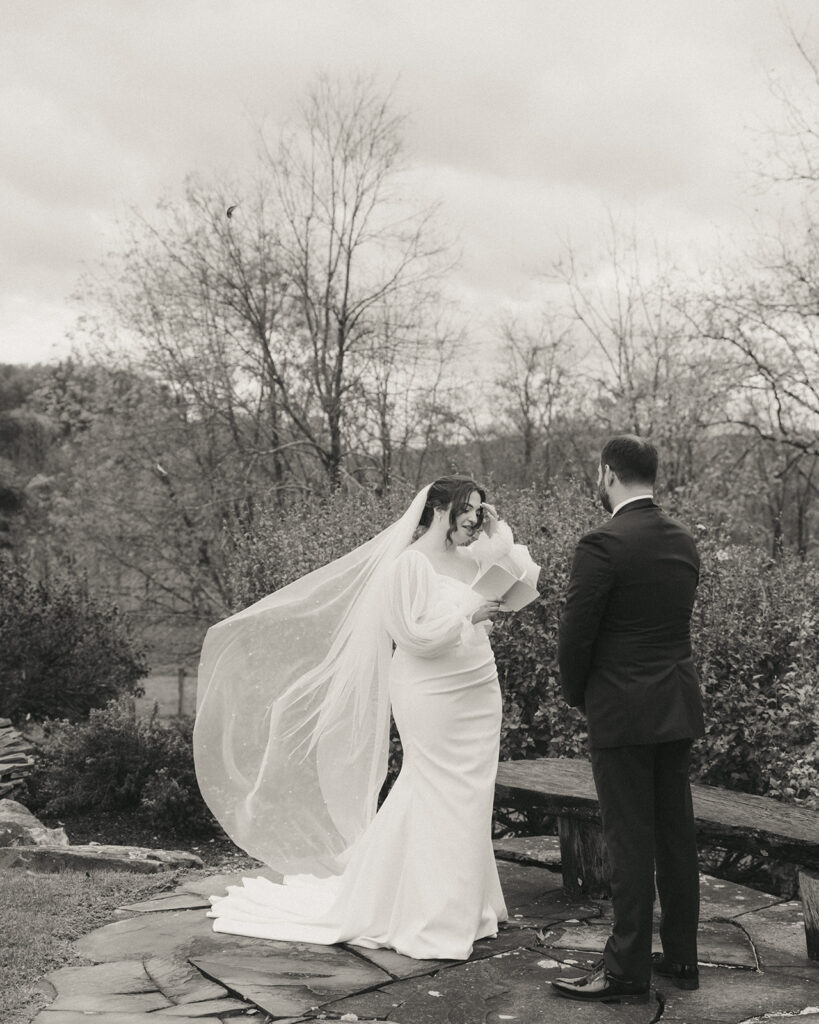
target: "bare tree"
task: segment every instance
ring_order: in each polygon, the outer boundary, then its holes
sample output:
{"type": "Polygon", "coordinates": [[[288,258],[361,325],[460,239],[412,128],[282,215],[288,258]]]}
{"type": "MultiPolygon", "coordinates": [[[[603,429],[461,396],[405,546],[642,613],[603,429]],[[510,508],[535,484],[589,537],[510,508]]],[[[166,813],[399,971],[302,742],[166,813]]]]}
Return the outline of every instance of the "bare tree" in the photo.
{"type": "Polygon", "coordinates": [[[811,25],[801,31],[785,13],[785,26],[794,48],[801,59],[805,78],[804,85],[785,84],[773,75],[770,80],[771,92],[779,104],[780,120],[776,125],[764,127],[762,134],[768,141],[764,162],[759,172],[763,185],[768,186],[772,183],[788,183],[813,192],[819,182],[819,119],[816,108],[816,91],[819,87],[819,56],[809,45],[811,25]]]}
{"type": "Polygon", "coordinates": [[[521,438],[521,467],[524,480],[528,482],[536,477],[548,482],[552,474],[554,436],[559,416],[568,410],[571,399],[571,385],[576,361],[570,326],[560,320],[554,312],[544,312],[532,328],[509,316],[501,325],[502,347],[502,367],[495,381],[500,407],[515,434],[521,438]],[[536,454],[540,455],[537,472],[533,469],[536,454]]]}
{"type": "Polygon", "coordinates": [[[450,343],[440,328],[441,300],[433,277],[441,269],[438,246],[428,240],[432,212],[409,209],[400,172],[402,121],[369,84],[357,81],[344,87],[323,78],[311,93],[297,125],[273,145],[262,142],[254,172],[230,183],[188,179],[183,196],[162,203],[155,215],[131,214],[121,249],[84,288],[81,329],[109,393],[111,410],[100,410],[93,396],[92,428],[72,440],[75,477],[72,487],[72,515],[63,520],[64,529],[82,533],[84,555],[143,584],[143,600],[161,617],[173,610],[210,618],[232,607],[225,569],[226,549],[235,530],[250,529],[260,505],[288,503],[291,494],[325,490],[358,478],[387,487],[401,462],[416,464],[404,452],[424,428],[418,411],[441,384],[450,343]]]}
{"type": "Polygon", "coordinates": [[[275,224],[263,183],[244,195],[245,216],[226,218],[226,206],[237,187],[207,185],[189,178],[182,201],[162,203],[158,223],[136,212],[127,226],[126,245],[114,260],[115,272],[89,282],[84,299],[93,299],[98,310],[96,323],[87,315],[84,326],[94,334],[92,352],[105,365],[126,365],[170,387],[188,413],[208,428],[205,436],[212,441],[217,431],[229,439],[229,457],[253,466],[255,472],[276,489],[281,488],[289,468],[286,453],[292,445],[292,431],[286,422],[282,392],[286,382],[290,406],[296,405],[295,392],[306,402],[300,377],[288,370],[294,360],[293,325],[288,310],[288,295],[275,224]]]}
{"type": "Polygon", "coordinates": [[[760,172],[762,183],[775,190],[784,203],[772,228],[760,223],[756,240],[726,272],[719,288],[714,288],[695,319],[701,335],[727,354],[734,368],[732,396],[727,408],[727,421],[751,440],[758,474],[749,485],[759,497],[773,554],[791,545],[804,555],[809,549],[814,515],[816,461],[819,456],[819,170],[819,116],[816,99],[819,94],[819,65],[800,35],[790,25],[791,38],[804,63],[807,85],[800,91],[788,91],[774,81],[773,90],[780,102],[781,121],[767,132],[770,143],[767,162],[760,172]]]}
{"type": "Polygon", "coordinates": [[[449,418],[449,410],[457,401],[450,375],[453,361],[461,343],[460,334],[442,311],[441,301],[435,293],[426,290],[401,296],[387,296],[371,314],[375,329],[356,354],[356,362],[359,367],[359,386],[348,402],[345,413],[349,438],[347,445],[365,479],[375,475],[377,491],[384,494],[397,479],[418,485],[423,473],[429,449],[449,418]]]}
{"type": "Polygon", "coordinates": [[[700,326],[708,337],[732,350],[740,368],[744,418],[738,416],[737,423],[769,442],[781,443],[801,453],[819,453],[819,199],[816,192],[819,181],[819,64],[791,23],[787,29],[807,71],[808,88],[793,92],[774,82],[772,88],[780,102],[781,122],[768,130],[769,158],[761,174],[764,185],[785,187],[786,206],[771,230],[760,225],[754,250],[742,254],[740,265],[725,274],[722,286],[712,294],[700,326]]]}
{"type": "Polygon", "coordinates": [[[700,300],[689,292],[673,267],[655,251],[651,262],[646,261],[635,236],[625,236],[611,220],[608,249],[597,273],[592,276],[569,246],[553,269],[553,277],[564,286],[571,317],[584,350],[584,373],[587,393],[594,403],[588,407],[606,432],[627,431],[655,438],[662,445],[667,486],[676,487],[690,483],[697,474],[696,456],[709,432],[725,420],[724,405],[727,384],[732,372],[730,361],[716,346],[707,343],[688,306],[700,300]]]}
{"type": "Polygon", "coordinates": [[[392,351],[392,339],[382,332],[391,322],[383,314],[385,307],[401,307],[441,268],[434,264],[441,248],[429,237],[432,212],[408,209],[401,192],[401,117],[391,112],[389,100],[378,95],[370,84],[357,78],[345,88],[322,77],[304,107],[301,127],[266,150],[282,219],[281,247],[303,341],[302,370],[309,381],[320,415],[311,421],[288,409],[302,436],[310,440],[333,486],[340,485],[345,458],[344,426],[349,396],[364,386],[364,372],[377,345],[392,351]]]}

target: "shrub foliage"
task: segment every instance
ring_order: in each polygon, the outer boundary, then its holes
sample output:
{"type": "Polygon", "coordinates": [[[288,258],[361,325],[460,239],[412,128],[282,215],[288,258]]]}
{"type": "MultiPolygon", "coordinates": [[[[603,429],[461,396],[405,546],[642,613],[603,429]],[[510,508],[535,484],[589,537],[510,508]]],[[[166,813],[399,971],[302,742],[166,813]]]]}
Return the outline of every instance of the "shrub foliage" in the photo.
{"type": "MultiPolygon", "coordinates": [[[[706,706],[707,736],[695,745],[694,771],[700,781],[749,792],[815,803],[819,801],[819,663],[815,657],[816,630],[819,623],[819,572],[810,563],[787,557],[775,562],[755,547],[730,544],[730,524],[710,523],[697,508],[677,509],[671,501],[668,510],[690,526],[698,537],[702,562],[701,581],[691,630],[706,706]]],[[[576,540],[604,515],[585,490],[564,483],[552,490],[529,489],[490,496],[541,567],[540,599],[520,613],[500,619],[492,636],[504,699],[501,758],[582,757],[588,753],[584,716],[564,704],[556,658],[558,622],[576,540]]],[[[305,509],[301,515],[263,517],[250,536],[234,538],[231,571],[238,608],[351,549],[397,518],[411,496],[401,493],[381,502],[369,496],[339,497],[305,509]]],[[[400,752],[393,743],[393,773],[400,752]]]]}
{"type": "Polygon", "coordinates": [[[139,819],[158,828],[183,834],[198,834],[214,830],[215,824],[200,795],[195,776],[191,742],[192,724],[189,719],[176,719],[164,724],[154,716],[146,719],[135,716],[132,700],[126,696],[109,703],[105,708],[92,710],[87,722],[75,724],[65,720],[49,720],[44,723],[44,737],[39,747],[36,769],[29,783],[32,806],[56,815],[91,809],[134,812],[139,819]]]}
{"type": "Polygon", "coordinates": [[[819,623],[819,574],[815,566],[787,555],[775,561],[757,549],[725,544],[719,536],[704,537],[700,545],[703,567],[693,626],[695,647],[706,707],[706,738],[695,747],[695,771],[701,781],[749,792],[819,804],[819,663],[816,657],[817,627],[819,623]]]}
{"type": "Polygon", "coordinates": [[[0,566],[0,715],[16,719],[29,715],[37,720],[50,716],[75,720],[86,717],[91,708],[99,707],[123,692],[135,690],[138,681],[148,673],[144,650],[137,644],[124,617],[115,606],[103,606],[89,594],[85,580],[60,577],[45,582],[32,580],[23,570],[14,566],[0,566]]]}
{"type": "MultiPolygon", "coordinates": [[[[695,745],[695,775],[703,782],[784,799],[819,804],[819,667],[814,656],[819,617],[819,570],[795,558],[772,561],[755,548],[732,545],[721,528],[682,512],[679,516],[696,530],[703,561],[692,635],[706,704],[707,736],[695,745]]],[[[504,493],[499,500],[502,513],[542,567],[539,599],[519,614],[506,617],[495,626],[493,641],[504,698],[501,758],[587,756],[585,719],[562,701],[556,657],[558,623],[576,539],[602,517],[589,497],[576,488],[565,487],[555,491],[504,493]]],[[[33,781],[35,801],[54,812],[92,807],[131,809],[156,826],[205,830],[214,826],[196,787],[188,722],[137,721],[127,698],[92,713],[86,725],[49,722],[39,769],[33,781]]],[[[303,508],[300,514],[269,512],[246,534],[227,538],[235,607],[241,607],[351,549],[391,522],[407,506],[407,494],[380,500],[363,495],[338,497],[303,508]]],[[[526,829],[528,824],[500,811],[502,825],[526,829]]],[[[400,760],[400,744],[392,743],[392,775],[400,760]]],[[[82,676],[71,676],[76,692],[82,676]]]]}

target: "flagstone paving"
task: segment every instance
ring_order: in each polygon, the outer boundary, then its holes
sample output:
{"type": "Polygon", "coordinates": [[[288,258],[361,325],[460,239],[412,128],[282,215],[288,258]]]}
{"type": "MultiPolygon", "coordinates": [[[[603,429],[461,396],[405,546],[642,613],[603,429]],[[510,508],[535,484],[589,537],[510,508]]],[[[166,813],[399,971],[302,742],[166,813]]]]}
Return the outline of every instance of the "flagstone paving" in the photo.
{"type": "Polygon", "coordinates": [[[324,1009],[378,1019],[387,1018],[413,1024],[475,1024],[481,1022],[516,1021],[522,1024],[540,1024],[618,1021],[624,1024],[647,1024],[657,1016],[659,1007],[655,994],[647,1004],[590,1007],[553,996],[549,981],[567,974],[566,966],[534,950],[518,949],[484,960],[457,965],[430,978],[418,978],[394,983],[388,989],[356,996],[328,1005],[324,1009]]]}
{"type": "Polygon", "coordinates": [[[534,836],[532,837],[511,837],[499,839],[494,841],[495,854],[498,859],[513,861],[529,865],[545,867],[559,872],[561,864],[560,841],[557,836],[534,836]]]}
{"type": "Polygon", "coordinates": [[[810,982],[767,973],[723,970],[716,968],[701,968],[700,988],[692,992],[683,992],[669,985],[663,988],[665,1002],[662,1020],[666,1024],[670,1022],[697,1022],[703,1018],[732,1024],[771,1014],[799,1014],[808,1007],[819,1008],[819,977],[810,982]]]}
{"type": "Polygon", "coordinates": [[[741,913],[759,910],[782,903],[782,897],[758,891],[727,881],[701,874],[700,879],[701,920],[714,920],[719,918],[730,919],[741,913]]]}
{"type": "Polygon", "coordinates": [[[187,892],[181,893],[177,892],[159,896],[155,898],[137,903],[123,906],[116,912],[121,915],[125,914],[144,913],[156,911],[203,909],[209,909],[210,905],[209,900],[205,897],[198,896],[187,892]]]}
{"type": "MultiPolygon", "coordinates": [[[[610,928],[610,904],[601,900],[572,900],[562,892],[560,874],[553,869],[554,843],[544,853],[531,845],[507,843],[498,865],[511,919],[496,938],[479,941],[469,961],[415,961],[392,951],[269,941],[214,933],[207,915],[208,896],[242,880],[240,874],[182,879],[175,891],[119,909],[119,919],[78,940],[74,948],[93,965],[62,968],[43,979],[40,986],[53,1002],[36,1017],[34,1024],[209,1024],[238,1020],[299,1024],[319,1020],[371,1020],[386,1024],[584,1024],[594,1022],[701,1024],[819,1024],[819,964],[807,959],[800,903],[707,877],[701,878],[702,918],[700,933],[701,988],[693,992],[677,990],[667,979],[656,978],[648,1003],[587,1005],[555,996],[549,981],[588,970],[597,958],[610,928]]],[[[278,877],[263,869],[243,873],[278,877]]]]}
{"type": "Polygon", "coordinates": [[[193,959],[191,963],[209,977],[217,979],[227,988],[276,1017],[302,1014],[319,1005],[353,992],[366,990],[391,982],[391,976],[343,947],[302,945],[295,957],[290,944],[282,943],[276,948],[264,948],[253,955],[244,950],[210,957],[193,959]]]}
{"type": "Polygon", "coordinates": [[[188,961],[179,958],[154,956],[143,960],[143,966],[147,975],[154,986],[171,1002],[178,1005],[196,1002],[219,1000],[228,996],[228,992],[224,987],[209,980],[188,961]]]}
{"type": "MultiPolygon", "coordinates": [[[[744,930],[731,922],[702,922],[698,935],[699,955],[700,963],[716,964],[749,970],[757,969],[757,960],[752,943],[744,930]]],[[[564,921],[563,925],[550,927],[543,935],[543,943],[554,949],[564,949],[590,951],[598,951],[603,948],[610,931],[609,926],[584,923],[575,925],[564,921]]],[[[653,947],[654,952],[663,951],[655,932],[653,947]]]]}

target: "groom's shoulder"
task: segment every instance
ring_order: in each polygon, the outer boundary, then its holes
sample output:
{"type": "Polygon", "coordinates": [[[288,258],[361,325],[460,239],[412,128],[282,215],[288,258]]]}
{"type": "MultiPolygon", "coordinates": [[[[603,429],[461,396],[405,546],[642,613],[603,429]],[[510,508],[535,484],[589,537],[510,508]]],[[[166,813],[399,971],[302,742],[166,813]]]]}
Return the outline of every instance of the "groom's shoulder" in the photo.
{"type": "MultiPolygon", "coordinates": [[[[582,535],[578,543],[590,545],[604,545],[611,544],[633,535],[637,536],[653,525],[652,520],[656,522],[658,516],[652,515],[619,514],[610,517],[596,525],[582,535]]],[[[646,512],[661,514],[661,510],[656,506],[651,506],[646,512]]]]}
{"type": "Polygon", "coordinates": [[[592,527],[580,536],[577,542],[577,547],[592,548],[606,547],[608,543],[615,535],[613,528],[614,519],[609,519],[592,527]]]}
{"type": "Polygon", "coordinates": [[[664,538],[676,537],[696,547],[696,538],[693,531],[686,525],[668,514],[659,506],[653,505],[637,512],[615,515],[596,525],[584,533],[577,542],[577,546],[589,550],[593,549],[604,550],[611,554],[616,551],[629,550],[632,545],[659,542],[664,538]]]}
{"type": "Polygon", "coordinates": [[[685,523],[671,514],[661,507],[657,506],[656,510],[658,514],[657,519],[658,523],[663,529],[676,532],[687,537],[692,541],[696,542],[695,532],[685,523]]]}
{"type": "Polygon", "coordinates": [[[597,538],[604,537],[611,532],[611,527],[614,520],[609,519],[592,527],[580,536],[580,541],[593,540],[597,538]]]}
{"type": "Polygon", "coordinates": [[[605,539],[620,532],[623,527],[623,519],[618,516],[607,516],[606,519],[593,526],[582,535],[581,540],[586,540],[605,539]]]}

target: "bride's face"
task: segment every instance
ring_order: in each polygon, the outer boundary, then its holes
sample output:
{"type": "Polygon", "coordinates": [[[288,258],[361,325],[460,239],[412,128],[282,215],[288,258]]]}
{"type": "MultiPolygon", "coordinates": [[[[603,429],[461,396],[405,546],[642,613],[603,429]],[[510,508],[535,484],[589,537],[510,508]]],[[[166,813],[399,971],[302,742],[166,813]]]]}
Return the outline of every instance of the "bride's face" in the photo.
{"type": "Polygon", "coordinates": [[[471,543],[478,535],[482,519],[481,497],[479,491],[473,491],[469,497],[468,501],[456,515],[455,520],[456,525],[451,535],[452,542],[456,545],[465,545],[471,543]]]}

